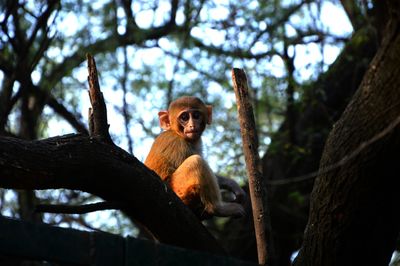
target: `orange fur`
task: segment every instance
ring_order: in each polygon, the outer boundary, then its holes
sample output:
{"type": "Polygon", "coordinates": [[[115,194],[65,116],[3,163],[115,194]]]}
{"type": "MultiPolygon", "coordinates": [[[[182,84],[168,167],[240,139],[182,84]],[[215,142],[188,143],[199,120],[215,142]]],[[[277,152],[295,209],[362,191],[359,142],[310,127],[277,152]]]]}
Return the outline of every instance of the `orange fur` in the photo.
{"type": "Polygon", "coordinates": [[[190,203],[188,199],[193,199],[194,192],[199,192],[200,201],[204,204],[204,209],[209,213],[214,212],[214,206],[218,205],[221,200],[220,193],[216,178],[207,164],[200,155],[196,154],[187,158],[172,175],[170,181],[170,185],[174,192],[182,199],[185,204],[189,205],[190,203]]]}
{"type": "Polygon", "coordinates": [[[199,98],[186,96],[178,99],[171,103],[168,111],[159,111],[160,126],[165,130],[155,140],[145,161],[145,165],[154,171],[160,176],[162,180],[166,181],[181,200],[193,210],[198,216],[202,216],[204,211],[208,214],[220,214],[224,216],[230,216],[243,213],[243,209],[235,203],[222,203],[219,187],[215,176],[207,163],[201,156],[201,135],[207,124],[211,123],[212,110],[211,106],[206,106],[199,98]],[[180,114],[185,113],[185,118],[180,114]]]}
{"type": "Polygon", "coordinates": [[[191,143],[187,142],[172,130],[168,130],[161,133],[155,140],[147,157],[145,161],[145,165],[149,168],[156,172],[163,180],[168,180],[178,167],[183,163],[185,159],[194,154],[198,153],[197,146],[191,143]]]}

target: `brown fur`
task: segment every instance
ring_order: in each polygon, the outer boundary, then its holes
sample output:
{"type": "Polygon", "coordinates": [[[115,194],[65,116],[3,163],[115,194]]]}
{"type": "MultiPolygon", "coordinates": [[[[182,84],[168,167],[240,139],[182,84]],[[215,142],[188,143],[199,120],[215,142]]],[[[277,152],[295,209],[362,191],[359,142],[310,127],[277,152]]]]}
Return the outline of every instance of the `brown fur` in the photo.
{"type": "Polygon", "coordinates": [[[221,203],[221,196],[217,180],[207,163],[202,157],[201,146],[201,134],[204,130],[207,124],[211,123],[211,107],[205,105],[199,98],[186,96],[178,99],[170,104],[168,111],[159,111],[160,124],[162,128],[166,130],[159,135],[155,140],[145,161],[145,165],[154,171],[160,176],[162,180],[166,181],[181,200],[200,216],[205,212],[209,214],[219,214],[222,216],[231,216],[242,214],[243,210],[239,204],[233,203],[221,203]],[[197,137],[191,137],[185,136],[184,129],[188,125],[180,123],[178,117],[181,112],[186,112],[186,110],[196,110],[201,112],[201,119],[189,120],[191,125],[201,132],[197,137]]]}
{"type": "Polygon", "coordinates": [[[161,133],[155,140],[147,157],[145,161],[145,165],[149,168],[156,172],[163,180],[169,179],[178,167],[183,163],[185,159],[194,154],[199,154],[199,148],[194,144],[187,142],[174,131],[172,130],[168,130],[161,133]]]}

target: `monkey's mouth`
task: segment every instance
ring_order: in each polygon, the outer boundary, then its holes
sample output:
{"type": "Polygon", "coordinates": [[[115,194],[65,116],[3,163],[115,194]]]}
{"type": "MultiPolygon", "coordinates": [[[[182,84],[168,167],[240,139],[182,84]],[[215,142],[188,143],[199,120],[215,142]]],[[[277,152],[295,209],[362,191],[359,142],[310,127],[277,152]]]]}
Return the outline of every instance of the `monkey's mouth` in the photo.
{"type": "Polygon", "coordinates": [[[200,132],[198,131],[194,131],[194,130],[192,131],[186,131],[185,134],[188,138],[194,138],[198,136],[200,132]]]}

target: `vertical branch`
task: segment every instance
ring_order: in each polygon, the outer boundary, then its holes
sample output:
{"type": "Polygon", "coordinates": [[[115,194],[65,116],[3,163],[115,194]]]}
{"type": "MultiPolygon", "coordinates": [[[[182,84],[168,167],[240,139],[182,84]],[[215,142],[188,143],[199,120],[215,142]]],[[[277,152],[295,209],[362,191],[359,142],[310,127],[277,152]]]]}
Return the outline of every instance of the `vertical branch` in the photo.
{"type": "Polygon", "coordinates": [[[259,170],[259,164],[260,160],[256,144],[257,138],[253,109],[249,97],[249,91],[245,72],[241,69],[233,68],[232,73],[233,86],[235,92],[238,109],[238,117],[240,125],[243,144],[243,149],[246,163],[246,167],[249,180],[249,184],[255,231],[257,244],[258,260],[260,265],[271,265],[272,261],[272,238],[270,234],[271,230],[269,215],[267,207],[267,200],[266,189],[261,172],[259,170]]]}
{"type": "Polygon", "coordinates": [[[99,137],[103,141],[109,143],[113,143],[109,134],[108,130],[109,126],[107,120],[107,111],[103,95],[100,89],[95,61],[93,57],[89,54],[87,54],[88,66],[88,70],[89,96],[92,107],[93,108],[89,108],[89,130],[91,136],[99,137]]]}
{"type": "Polygon", "coordinates": [[[131,117],[128,110],[129,106],[127,102],[127,97],[128,91],[127,84],[129,72],[129,65],[128,61],[127,48],[123,46],[123,54],[124,58],[123,69],[123,74],[121,80],[121,86],[123,90],[123,96],[122,100],[123,100],[122,112],[124,120],[125,130],[126,137],[128,142],[128,152],[133,155],[133,141],[130,135],[129,129],[130,125],[130,119],[131,117]]]}
{"type": "Polygon", "coordinates": [[[286,90],[287,103],[286,108],[286,118],[288,122],[288,132],[287,136],[288,138],[288,142],[292,145],[296,145],[295,127],[294,129],[295,121],[294,98],[295,83],[294,74],[295,69],[294,62],[294,56],[289,56],[288,51],[289,47],[285,36],[284,46],[284,50],[282,58],[284,61],[287,72],[287,82],[288,84],[286,90]]]}

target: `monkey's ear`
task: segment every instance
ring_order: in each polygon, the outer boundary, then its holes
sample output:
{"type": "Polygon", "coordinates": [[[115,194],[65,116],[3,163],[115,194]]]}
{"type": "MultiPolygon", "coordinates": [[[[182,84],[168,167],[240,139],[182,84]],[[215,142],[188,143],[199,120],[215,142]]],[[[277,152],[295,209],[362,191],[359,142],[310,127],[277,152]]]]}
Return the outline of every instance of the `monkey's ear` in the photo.
{"type": "Polygon", "coordinates": [[[206,105],[207,111],[207,115],[208,119],[207,120],[207,124],[211,124],[212,120],[212,106],[210,105],[206,105]]]}
{"type": "Polygon", "coordinates": [[[159,113],[158,111],[159,121],[160,125],[162,129],[167,130],[171,129],[170,128],[170,123],[168,111],[160,111],[159,113]]]}

